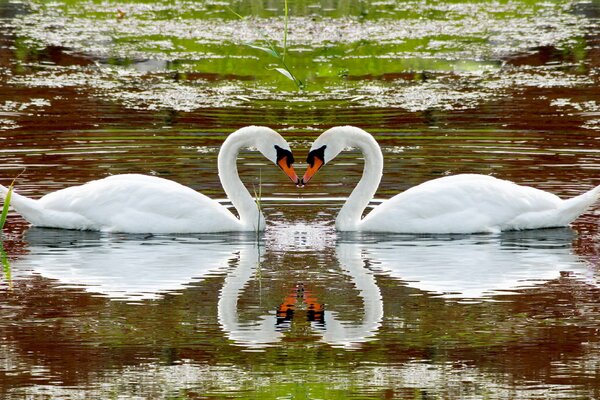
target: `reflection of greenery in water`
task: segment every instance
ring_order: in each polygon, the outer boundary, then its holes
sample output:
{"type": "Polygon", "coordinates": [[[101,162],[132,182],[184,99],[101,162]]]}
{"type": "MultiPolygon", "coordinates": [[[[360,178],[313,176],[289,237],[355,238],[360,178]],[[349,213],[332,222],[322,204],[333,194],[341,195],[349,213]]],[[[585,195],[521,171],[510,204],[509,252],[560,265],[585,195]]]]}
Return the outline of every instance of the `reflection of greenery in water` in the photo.
{"type": "Polygon", "coordinates": [[[0,258],[2,265],[2,271],[4,280],[8,283],[9,287],[13,286],[12,285],[11,266],[5,251],[4,249],[4,245],[2,240],[0,240],[0,258]]]}
{"type": "MultiPolygon", "coordinates": [[[[462,109],[533,88],[561,88],[596,84],[583,65],[587,47],[582,31],[583,21],[560,2],[394,2],[323,1],[318,8],[305,1],[291,1],[290,63],[310,85],[300,94],[288,80],[266,69],[272,61],[242,43],[260,39],[253,26],[261,25],[275,41],[282,37],[282,2],[244,1],[230,4],[237,13],[254,17],[242,24],[221,2],[40,2],[30,2],[33,12],[10,22],[17,34],[14,67],[0,79],[14,85],[57,89],[32,93],[41,99],[15,99],[0,106],[9,119],[14,111],[36,112],[54,105],[55,96],[92,95],[138,110],[168,109],[190,111],[200,107],[245,107],[291,109],[295,112],[257,112],[279,125],[283,121],[302,131],[323,108],[374,107],[380,121],[390,117],[375,107],[399,107],[416,112],[432,109],[462,109]],[[503,65],[503,58],[539,45],[554,47],[567,61],[552,65],[519,67],[503,65]],[[75,62],[51,56],[58,45],[60,54],[74,54],[75,62]]],[[[229,343],[216,323],[215,299],[222,279],[214,278],[205,286],[193,284],[178,295],[140,305],[130,305],[79,294],[39,276],[19,285],[19,266],[13,261],[19,298],[11,303],[26,314],[25,322],[6,319],[15,351],[13,365],[28,370],[46,368],[76,377],[70,383],[46,385],[41,380],[14,390],[36,396],[106,398],[133,395],[161,398],[233,397],[246,398],[524,398],[565,397],[570,388],[550,383],[552,374],[584,380],[586,370],[593,374],[598,357],[598,344],[590,340],[598,321],[591,311],[595,304],[582,285],[567,285],[561,295],[531,293],[517,299],[481,304],[462,304],[432,297],[382,277],[379,282],[386,299],[386,322],[375,339],[356,351],[333,348],[308,335],[288,335],[285,342],[257,354],[229,343]],[[531,367],[531,375],[522,377],[518,366],[531,367]]],[[[460,135],[420,135],[420,126],[401,127],[412,134],[399,139],[381,136],[386,154],[403,153],[402,160],[386,156],[390,171],[433,168],[450,169],[446,153],[466,143],[507,155],[496,158],[484,151],[452,153],[460,161],[468,153],[470,166],[488,173],[492,162],[504,165],[517,157],[546,165],[530,155],[532,147],[551,158],[557,152],[544,137],[499,130],[494,122],[483,127],[461,125],[460,135]],[[411,153],[405,145],[430,149],[411,153]],[[521,139],[528,145],[514,149],[521,139]]],[[[136,126],[121,130],[103,122],[99,131],[86,132],[85,140],[139,146],[152,145],[168,138],[136,126]]],[[[270,311],[282,298],[275,289],[269,294],[267,284],[285,276],[285,256],[261,264],[260,279],[242,300],[259,309],[257,293],[270,311]]],[[[344,310],[354,305],[351,284],[328,285],[328,280],[345,281],[325,267],[312,275],[344,310]]],[[[222,135],[232,124],[245,122],[243,112],[211,113],[210,128],[222,135]]],[[[562,92],[554,104],[567,112],[596,110],[596,106],[562,92]]],[[[151,166],[173,165],[173,153],[135,153],[135,161],[152,158],[151,166]]],[[[131,155],[114,152],[109,154],[112,172],[126,172],[131,155]]],[[[177,139],[209,141],[209,149],[215,149],[224,136],[183,136],[177,139]]],[[[409,183],[394,176],[394,186],[388,185],[380,195],[390,196],[409,183]]],[[[82,138],[78,131],[60,132],[65,144],[82,138]]],[[[315,133],[309,131],[296,142],[306,144],[315,133]]],[[[64,153],[63,146],[55,145],[45,154],[64,153]]],[[[177,133],[197,130],[191,126],[179,124],[177,133]]],[[[301,268],[314,263],[294,261],[289,268],[301,268]]],[[[581,389],[582,397],[592,392],[591,383],[581,389]]],[[[338,123],[348,123],[349,112],[341,115],[338,123]]],[[[39,372],[33,380],[50,376],[50,372],[39,372]]],[[[5,279],[12,272],[2,261],[5,279]]],[[[396,133],[399,123],[385,125],[396,133]]]]}
{"type": "MultiPolygon", "coordinates": [[[[132,109],[190,111],[202,108],[282,108],[300,111],[321,108],[351,109],[368,107],[399,108],[414,112],[436,109],[449,110],[471,109],[485,102],[499,99],[529,87],[569,87],[595,84],[585,64],[586,51],[585,30],[591,21],[572,12],[571,6],[561,1],[541,2],[524,0],[501,2],[477,1],[424,2],[420,1],[392,2],[329,1],[317,5],[304,1],[290,3],[285,62],[298,81],[291,80],[272,70],[281,67],[280,61],[246,44],[268,47],[265,37],[277,48],[282,48],[285,29],[284,2],[245,1],[232,3],[179,1],[160,3],[139,1],[105,2],[65,0],[50,3],[31,0],[28,4],[31,12],[13,19],[9,27],[16,32],[13,73],[8,82],[19,86],[87,88],[98,97],[123,104],[132,109]],[[502,62],[506,57],[529,52],[540,46],[555,49],[564,60],[552,65],[515,66],[502,62]],[[81,65],[59,64],[52,68],[40,67],[58,49],[83,61],[81,65]],[[302,93],[295,90],[299,81],[304,83],[302,93]]],[[[15,128],[7,119],[6,128],[15,128]]]]}
{"type": "Polygon", "coordinates": [[[10,185],[6,194],[4,200],[2,211],[0,215],[0,261],[2,265],[2,270],[4,278],[8,283],[10,288],[11,282],[11,267],[8,258],[4,249],[3,236],[3,232],[4,226],[6,222],[10,204],[13,188],[14,180],[10,185]]]}
{"type": "MultiPolygon", "coordinates": [[[[436,4],[411,1],[398,4],[351,2],[346,8],[334,1],[330,8],[310,8],[308,2],[295,2],[291,10],[289,43],[291,55],[288,61],[304,67],[306,73],[318,78],[335,76],[347,69],[353,75],[359,76],[365,72],[397,72],[406,70],[405,66],[389,66],[386,60],[421,59],[420,65],[414,61],[408,66],[423,69],[443,68],[444,64],[436,66],[435,60],[459,60],[470,59],[478,62],[504,53],[547,44],[567,46],[574,36],[581,33],[581,23],[559,2],[539,4],[533,1],[516,1],[490,6],[488,2],[436,4]],[[383,65],[374,70],[364,61],[365,57],[378,59],[383,65]]],[[[32,3],[34,13],[24,17],[20,29],[29,45],[57,45],[113,59],[140,58],[188,62],[187,70],[209,73],[256,76],[265,74],[257,67],[256,52],[239,45],[251,41],[264,41],[263,33],[274,41],[281,42],[284,30],[283,1],[275,11],[250,2],[233,3],[232,9],[241,15],[255,17],[240,21],[226,6],[200,2],[178,1],[167,5],[138,2],[110,2],[66,1],[49,3],[32,3]]]]}

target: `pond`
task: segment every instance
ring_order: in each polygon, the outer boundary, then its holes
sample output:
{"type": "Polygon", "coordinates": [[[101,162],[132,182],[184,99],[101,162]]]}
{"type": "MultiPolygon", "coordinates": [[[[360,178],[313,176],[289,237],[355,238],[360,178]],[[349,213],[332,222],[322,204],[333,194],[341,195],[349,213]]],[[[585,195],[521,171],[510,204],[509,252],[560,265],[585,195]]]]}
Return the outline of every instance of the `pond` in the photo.
{"type": "MultiPolygon", "coordinates": [[[[265,233],[146,235],[34,228],[11,210],[1,240],[6,256],[0,276],[0,397],[7,399],[159,398],[174,399],[227,398],[303,399],[394,398],[421,399],[583,399],[600,397],[600,204],[596,204],[568,228],[469,235],[355,234],[335,232],[334,218],[362,174],[363,162],[357,149],[344,152],[301,189],[258,153],[244,149],[237,160],[240,176],[250,190],[260,187],[267,224],[265,233]]],[[[266,125],[281,132],[295,153],[297,174],[303,173],[310,144],[327,127],[357,125],[375,135],[384,154],[384,175],[375,200],[385,199],[427,180],[460,173],[486,174],[545,190],[567,199],[600,185],[600,1],[568,1],[289,1],[287,23],[285,1],[190,1],[152,2],[0,0],[0,182],[31,198],[112,174],[141,173],[174,180],[217,200],[226,200],[215,167],[218,150],[228,134],[245,125],[266,125]]]]}

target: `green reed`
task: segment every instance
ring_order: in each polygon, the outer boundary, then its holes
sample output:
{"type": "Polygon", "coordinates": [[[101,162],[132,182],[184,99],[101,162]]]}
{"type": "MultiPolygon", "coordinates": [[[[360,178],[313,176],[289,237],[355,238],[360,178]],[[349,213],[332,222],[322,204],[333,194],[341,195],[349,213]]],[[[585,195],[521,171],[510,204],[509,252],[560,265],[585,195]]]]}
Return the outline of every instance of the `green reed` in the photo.
{"type": "MultiPolygon", "coordinates": [[[[2,212],[0,216],[0,231],[3,230],[7,217],[9,209],[12,193],[14,185],[14,180],[13,180],[10,185],[8,189],[8,191],[5,197],[2,212]]],[[[0,240],[1,242],[1,237],[0,240]]]]}
{"type": "Polygon", "coordinates": [[[9,260],[7,255],[4,249],[3,237],[2,233],[4,226],[6,222],[15,181],[14,178],[9,186],[8,191],[5,196],[2,212],[0,215],[0,261],[2,265],[2,274],[4,278],[8,283],[9,289],[12,285],[11,274],[11,268],[9,260]]]}
{"type": "Polygon", "coordinates": [[[253,184],[253,189],[255,200],[258,210],[257,222],[256,226],[257,240],[258,242],[258,235],[260,232],[260,220],[262,213],[262,205],[261,201],[262,197],[262,170],[259,170],[258,192],[257,193],[256,188],[253,184]]]}
{"type": "MultiPolygon", "coordinates": [[[[260,29],[256,28],[266,44],[266,47],[253,43],[245,43],[245,45],[251,48],[259,50],[273,57],[278,60],[279,66],[267,69],[276,71],[294,83],[298,90],[302,91],[305,87],[305,83],[296,77],[286,62],[287,48],[289,13],[288,1],[284,0],[284,22],[283,43],[283,47],[281,52],[277,50],[277,48],[272,40],[260,29]]],[[[229,10],[237,16],[237,17],[243,20],[245,18],[231,9],[229,10]]]]}

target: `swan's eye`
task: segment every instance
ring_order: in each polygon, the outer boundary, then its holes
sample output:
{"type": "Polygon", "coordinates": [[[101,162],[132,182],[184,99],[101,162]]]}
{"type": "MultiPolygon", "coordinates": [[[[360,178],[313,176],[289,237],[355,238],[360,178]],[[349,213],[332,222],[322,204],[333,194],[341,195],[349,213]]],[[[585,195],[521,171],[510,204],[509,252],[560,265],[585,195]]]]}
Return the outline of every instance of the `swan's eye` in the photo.
{"type": "Polygon", "coordinates": [[[276,145],[275,146],[276,152],[276,156],[277,164],[280,164],[281,160],[284,159],[286,160],[287,167],[291,167],[291,166],[295,161],[292,152],[289,150],[284,149],[276,145]]]}
{"type": "Polygon", "coordinates": [[[316,158],[320,159],[324,164],[324,153],[327,146],[323,144],[323,146],[317,149],[310,151],[307,158],[307,162],[311,167],[313,166],[315,162],[315,158],[316,158]]]}

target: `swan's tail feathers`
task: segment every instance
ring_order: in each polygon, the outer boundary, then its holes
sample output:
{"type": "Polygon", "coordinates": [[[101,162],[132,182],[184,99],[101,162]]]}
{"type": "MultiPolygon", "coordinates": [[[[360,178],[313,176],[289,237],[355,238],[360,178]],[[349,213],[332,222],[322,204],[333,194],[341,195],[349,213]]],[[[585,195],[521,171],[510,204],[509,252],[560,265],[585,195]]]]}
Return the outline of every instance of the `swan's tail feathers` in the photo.
{"type": "Polygon", "coordinates": [[[578,196],[563,201],[559,209],[560,216],[563,221],[565,226],[573,221],[591,207],[600,197],[600,185],[591,190],[578,196]]]}
{"type": "MultiPolygon", "coordinates": [[[[10,206],[22,216],[30,223],[35,223],[43,213],[43,211],[37,200],[31,199],[27,197],[20,195],[13,190],[10,201],[10,206]]],[[[4,200],[9,190],[6,186],[0,185],[0,197],[4,200]]]]}

